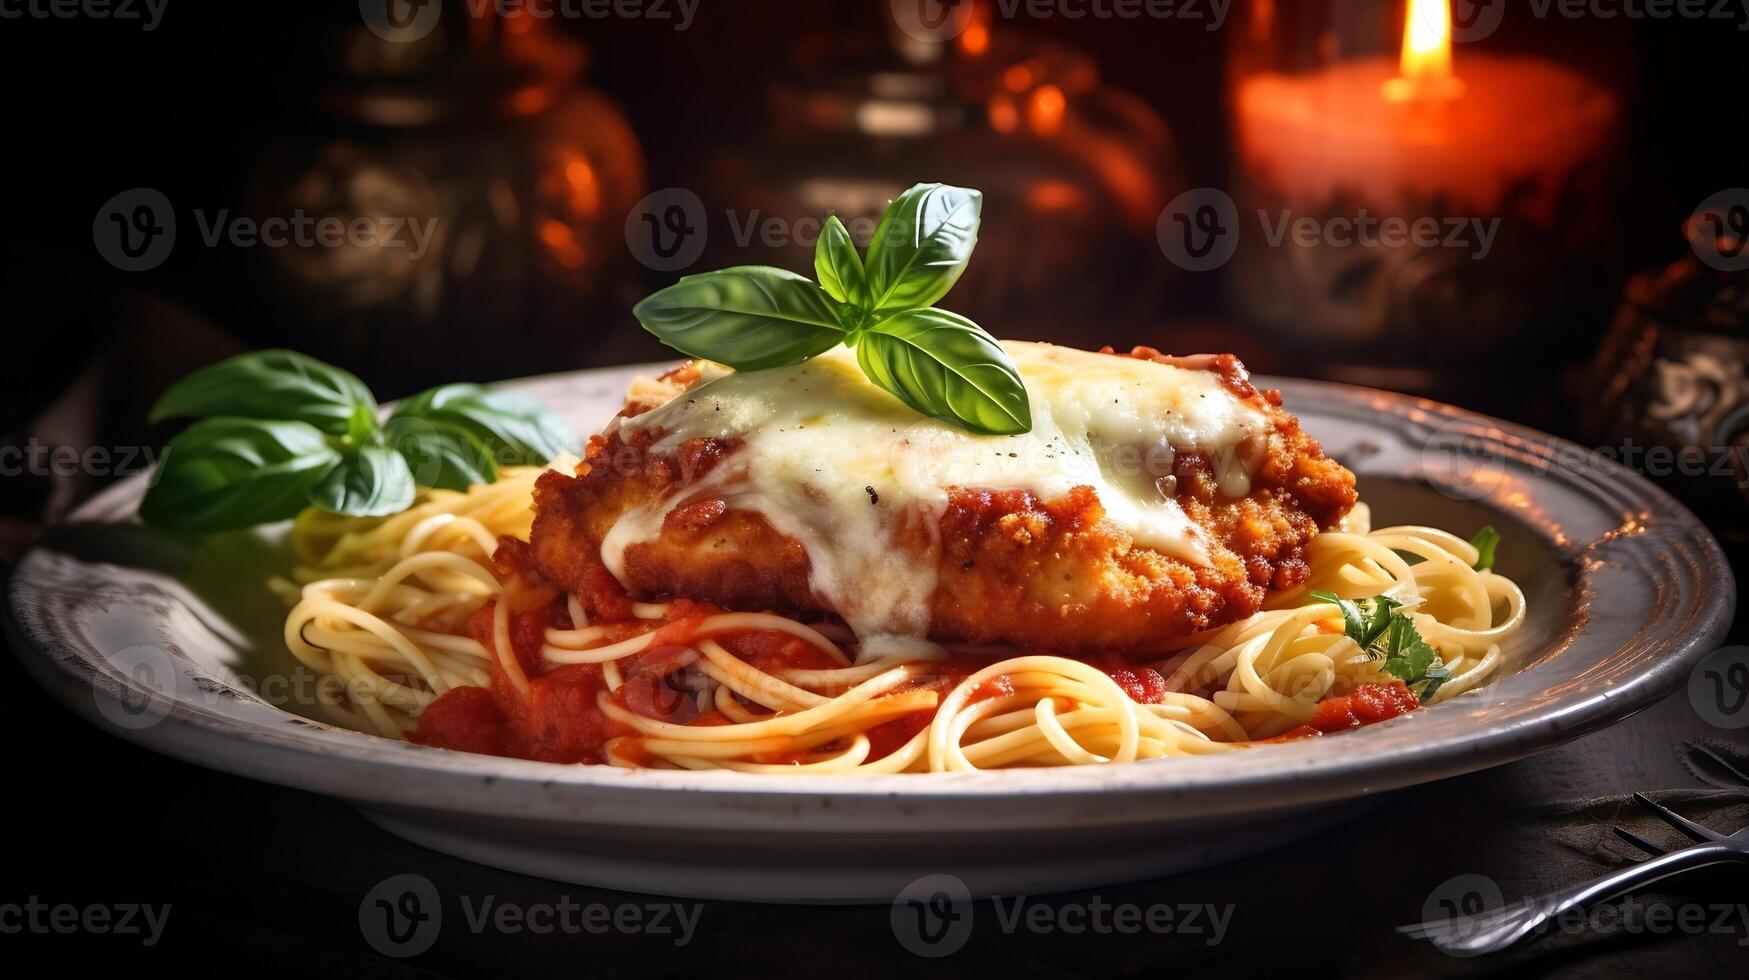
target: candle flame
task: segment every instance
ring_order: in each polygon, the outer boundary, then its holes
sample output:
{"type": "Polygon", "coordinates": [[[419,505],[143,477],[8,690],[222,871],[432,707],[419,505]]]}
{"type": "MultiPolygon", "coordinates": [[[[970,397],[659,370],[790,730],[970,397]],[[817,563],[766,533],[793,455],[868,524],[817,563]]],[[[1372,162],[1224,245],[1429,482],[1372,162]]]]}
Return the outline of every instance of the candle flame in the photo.
{"type": "Polygon", "coordinates": [[[1451,14],[1448,0],[1410,0],[1407,8],[1406,21],[1400,60],[1400,67],[1403,77],[1412,79],[1445,77],[1451,75],[1451,14]]]}
{"type": "Polygon", "coordinates": [[[1452,20],[1449,0],[1409,0],[1406,10],[1404,31],[1400,59],[1400,78],[1386,85],[1386,96],[1395,101],[1451,99],[1461,92],[1461,85],[1452,72],[1452,20]]]}

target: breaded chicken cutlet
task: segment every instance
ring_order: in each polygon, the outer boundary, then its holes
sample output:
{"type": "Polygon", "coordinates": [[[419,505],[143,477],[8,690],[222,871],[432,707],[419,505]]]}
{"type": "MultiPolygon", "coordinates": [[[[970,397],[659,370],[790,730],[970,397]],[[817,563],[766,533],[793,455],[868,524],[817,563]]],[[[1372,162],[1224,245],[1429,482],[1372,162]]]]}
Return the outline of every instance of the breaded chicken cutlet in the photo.
{"type": "Polygon", "coordinates": [[[1009,341],[1005,345],[1031,392],[1033,431],[1019,436],[974,435],[917,415],[863,378],[850,351],[840,350],[791,367],[741,374],[695,362],[634,389],[623,414],[592,441],[575,477],[548,472],[537,485],[531,553],[543,577],[592,604],[688,598],[733,609],[842,620],[862,638],[910,638],[1077,653],[1133,650],[1231,623],[1258,611],[1268,594],[1305,581],[1305,547],[1320,530],[1334,527],[1356,502],[1354,476],[1324,453],[1271,391],[1257,390],[1231,354],[1175,358],[1141,347],[1126,355],[1009,341]]]}

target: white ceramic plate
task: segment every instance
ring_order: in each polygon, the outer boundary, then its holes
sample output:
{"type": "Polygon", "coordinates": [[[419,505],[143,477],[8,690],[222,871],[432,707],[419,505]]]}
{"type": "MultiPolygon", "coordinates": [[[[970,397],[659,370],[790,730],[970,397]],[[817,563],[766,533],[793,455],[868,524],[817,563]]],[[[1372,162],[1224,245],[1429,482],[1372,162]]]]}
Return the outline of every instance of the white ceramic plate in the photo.
{"type": "MultiPolygon", "coordinates": [[[[1283,389],[1287,407],[1357,474],[1379,525],[1413,521],[1465,532],[1491,522],[1504,534],[1498,567],[1524,586],[1532,612],[1498,681],[1443,704],[1352,733],[1238,753],[1100,767],[948,775],[804,778],[555,765],[436,750],[321,723],[278,634],[285,610],[262,582],[287,562],[276,546],[284,528],[190,542],[138,526],[133,517],[145,480],[126,481],[89,502],[20,562],[9,583],[10,639],[33,676],[91,721],[153,749],[217,769],[348,799],[386,829],[437,850],[543,877],[672,895],[769,901],[886,901],[921,874],[955,873],[978,895],[1056,890],[1147,877],[1256,852],[1333,824],[1384,792],[1508,762],[1618,721],[1675,689],[1725,634],[1736,602],[1732,575],[1716,542],[1690,513],[1642,478],[1545,435],[1429,402],[1356,387],[1259,379],[1283,389]]],[[[651,368],[615,368],[520,382],[588,433],[616,412],[628,379],[651,368]]]]}

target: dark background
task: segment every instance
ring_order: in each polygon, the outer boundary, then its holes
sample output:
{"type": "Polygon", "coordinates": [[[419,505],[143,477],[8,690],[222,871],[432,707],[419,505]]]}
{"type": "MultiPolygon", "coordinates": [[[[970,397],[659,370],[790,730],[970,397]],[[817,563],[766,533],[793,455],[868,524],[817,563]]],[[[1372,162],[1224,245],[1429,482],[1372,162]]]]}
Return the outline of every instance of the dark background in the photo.
{"type": "MultiPolygon", "coordinates": [[[[325,107],[335,91],[358,91],[334,68],[335,37],[357,24],[357,4],[170,1],[158,30],[86,19],[0,19],[0,317],[5,339],[0,435],[5,443],[119,447],[156,444],[169,433],[143,425],[144,408],[166,382],[195,366],[248,347],[280,344],[321,352],[363,376],[385,400],[441,380],[477,380],[665,357],[628,316],[630,302],[674,277],[628,262],[615,215],[603,240],[623,252],[590,259],[590,286],[574,295],[507,237],[498,290],[447,297],[428,332],[394,334],[393,309],[331,326],[321,309],[292,308],[262,249],[201,248],[189,208],[247,210],[274,195],[278,149],[348,132],[325,107]],[[159,268],[130,274],[108,265],[93,246],[93,216],[118,191],[158,188],[178,205],[178,247],[159,268]]],[[[888,935],[884,910],[771,910],[715,905],[705,914],[708,939],[685,955],[635,943],[548,945],[526,959],[509,941],[472,947],[446,939],[439,956],[398,965],[374,958],[355,933],[356,898],[385,874],[420,869],[443,884],[548,899],[558,886],[492,873],[395,842],[339,805],[165,761],[89,729],[47,701],[4,657],[0,716],[9,745],[0,866],[0,901],[175,901],[177,937],[156,958],[226,971],[502,972],[515,967],[592,975],[659,975],[676,966],[732,973],[794,969],[863,975],[915,967],[888,935]]],[[[1628,275],[1689,257],[1681,223],[1708,194],[1749,183],[1749,100],[1742,96],[1749,35],[1721,21],[1536,20],[1511,16],[1491,47],[1543,53],[1585,70],[1617,91],[1625,110],[1618,183],[1602,204],[1612,225],[1605,272],[1588,286],[1603,311],[1614,306],[1628,275]]],[[[635,134],[648,188],[717,186],[720,156],[777,146],[769,94],[774,80],[795,77],[793,49],[818,35],[879,49],[887,36],[883,2],[703,1],[690,31],[652,20],[606,18],[553,24],[591,52],[580,84],[612,102],[635,134]]],[[[1466,866],[1438,858],[1408,882],[1392,867],[1341,886],[1312,880],[1319,866],[1277,856],[1107,895],[1138,902],[1163,892],[1245,903],[1273,894],[1294,896],[1214,954],[1177,944],[1107,941],[1094,956],[1079,942],[974,942],[977,960],[1032,975],[1068,976],[1093,969],[1145,974],[1182,965],[1244,970],[1268,964],[1271,943],[1307,971],[1385,974],[1407,948],[1367,917],[1407,921],[1427,883],[1466,866]]],[[[1149,244],[1132,296],[1070,278],[1039,284],[1066,299],[1041,324],[1027,302],[979,292],[965,308],[995,333],[1082,342],[1235,349],[1260,371],[1324,374],[1316,357],[1285,354],[1236,316],[1223,274],[1179,275],[1149,244]]],[[[1228,185],[1234,162],[1223,94],[1231,29],[1209,33],[1198,24],[1056,19],[1026,28],[1087,53],[1105,84],[1135,96],[1172,131],[1183,187],[1228,185]]],[[[1501,373],[1471,372],[1462,403],[1583,440],[1608,436],[1586,428],[1587,379],[1608,318],[1557,322],[1481,355],[1501,373]]],[[[1439,822],[1442,807],[1515,813],[1529,787],[1615,752],[1643,755],[1642,772],[1675,781],[1668,740],[1693,728],[1687,719],[1608,733],[1615,741],[1503,779],[1450,783],[1384,813],[1384,820],[1439,822]]],[[[1732,953],[1728,942],[1687,953],[1680,938],[1647,946],[1620,938],[1512,960],[1502,970],[1607,975],[1619,967],[1717,974],[1732,953]]],[[[85,472],[0,478],[0,558],[13,558],[49,522],[110,477],[85,472]]],[[[115,955],[150,969],[154,956],[91,937],[26,937],[51,956],[115,955]]],[[[1677,482],[1673,488],[1700,507],[1722,537],[1741,539],[1747,508],[1677,482]]],[[[445,76],[446,92],[484,91],[492,84],[459,71],[445,76]]],[[[1741,895],[1741,878],[1707,885],[1712,900],[1741,895]]],[[[464,129],[464,142],[494,141],[491,119],[464,129]]],[[[1631,788],[1609,780],[1569,790],[1600,795],[1631,788]]],[[[1416,969],[1453,973],[1461,964],[1422,959],[1416,969]]]]}

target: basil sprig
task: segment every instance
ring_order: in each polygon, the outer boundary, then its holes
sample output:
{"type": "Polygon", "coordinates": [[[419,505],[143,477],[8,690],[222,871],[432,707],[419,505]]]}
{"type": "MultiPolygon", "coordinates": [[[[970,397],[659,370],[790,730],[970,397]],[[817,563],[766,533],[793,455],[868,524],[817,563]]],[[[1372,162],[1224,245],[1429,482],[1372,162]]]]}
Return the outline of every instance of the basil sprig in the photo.
{"type": "Polygon", "coordinates": [[[1346,599],[1328,591],[1312,590],[1307,595],[1317,600],[1335,604],[1342,612],[1345,634],[1373,659],[1383,659],[1380,670],[1417,690],[1419,700],[1425,704],[1452,675],[1432,646],[1425,641],[1409,616],[1400,611],[1402,603],[1383,594],[1372,598],[1346,599]]]}
{"type": "Polygon", "coordinates": [[[305,422],[330,435],[346,435],[361,405],[374,414],[376,403],[368,388],[354,375],[291,350],[263,350],[205,367],[188,375],[165,392],[150,411],[149,422],[154,423],[177,417],[231,417],[305,422]]]}
{"type": "Polygon", "coordinates": [[[368,388],[352,374],[292,351],[270,350],[245,354],[195,372],[169,388],[150,412],[151,421],[190,416],[207,416],[171,439],[140,509],[144,521],[170,530],[203,533],[246,527],[290,518],[309,506],[351,516],[386,516],[409,508],[422,488],[460,490],[496,479],[498,465],[535,465],[578,448],[577,437],[533,399],[465,383],[436,387],[404,400],[388,420],[379,422],[377,403],[368,388]]]}
{"type": "Polygon", "coordinates": [[[869,380],[921,413],[981,434],[1004,435],[1030,431],[1031,417],[1027,391],[1016,367],[997,341],[968,318],[932,308],[962,275],[977,241],[982,197],[979,191],[933,183],[913,186],[888,205],[864,256],[836,215],[828,218],[818,239],[814,263],[817,281],[770,266],[741,266],[686,277],[635,305],[634,314],[642,325],[665,344],[685,354],[748,372],[800,363],[841,345],[856,348],[858,364],[869,380]]]}

